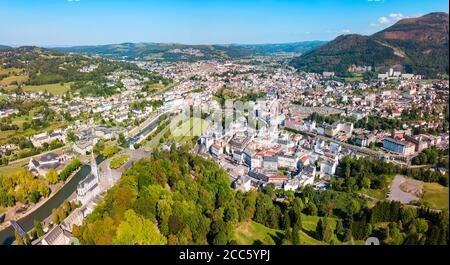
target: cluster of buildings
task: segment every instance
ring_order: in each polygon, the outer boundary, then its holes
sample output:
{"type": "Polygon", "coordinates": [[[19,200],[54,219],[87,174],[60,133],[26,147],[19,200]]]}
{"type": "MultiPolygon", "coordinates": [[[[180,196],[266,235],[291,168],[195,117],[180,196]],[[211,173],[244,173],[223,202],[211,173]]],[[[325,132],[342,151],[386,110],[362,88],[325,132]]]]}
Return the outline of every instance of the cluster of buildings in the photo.
{"type": "Polygon", "coordinates": [[[36,158],[31,158],[28,165],[28,170],[33,173],[37,176],[46,176],[47,172],[51,169],[55,169],[59,173],[64,169],[66,165],[76,157],[74,153],[70,150],[62,151],[62,154],[58,154],[53,152],[47,153],[36,158]]]}
{"type": "Polygon", "coordinates": [[[421,76],[412,74],[403,73],[400,71],[396,71],[392,68],[390,68],[388,72],[378,74],[378,78],[382,80],[420,80],[421,78],[421,76]]]}
{"type": "Polygon", "coordinates": [[[404,132],[394,132],[390,137],[386,137],[383,141],[383,146],[386,150],[403,155],[407,156],[411,156],[418,153],[422,152],[424,149],[441,144],[443,136],[438,136],[421,134],[415,135],[408,134],[404,132]]]}

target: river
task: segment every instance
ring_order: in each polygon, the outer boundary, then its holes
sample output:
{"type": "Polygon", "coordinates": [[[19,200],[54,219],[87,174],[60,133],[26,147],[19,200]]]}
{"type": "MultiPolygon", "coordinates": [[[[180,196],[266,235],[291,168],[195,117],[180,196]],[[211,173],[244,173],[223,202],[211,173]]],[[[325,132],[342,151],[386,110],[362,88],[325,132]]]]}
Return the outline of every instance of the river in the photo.
{"type": "MultiPolygon", "coordinates": [[[[91,169],[90,165],[83,165],[81,169],[57,192],[54,196],[49,199],[37,209],[31,213],[16,222],[28,233],[34,226],[34,221],[37,220],[42,221],[51,216],[53,209],[61,206],[67,198],[75,192],[77,187],[78,183],[83,179],[90,173],[91,169]]],[[[12,244],[15,239],[14,227],[9,226],[0,232],[0,245],[8,245],[12,244]]],[[[97,162],[100,163],[105,159],[101,157],[97,157],[97,162]]]]}

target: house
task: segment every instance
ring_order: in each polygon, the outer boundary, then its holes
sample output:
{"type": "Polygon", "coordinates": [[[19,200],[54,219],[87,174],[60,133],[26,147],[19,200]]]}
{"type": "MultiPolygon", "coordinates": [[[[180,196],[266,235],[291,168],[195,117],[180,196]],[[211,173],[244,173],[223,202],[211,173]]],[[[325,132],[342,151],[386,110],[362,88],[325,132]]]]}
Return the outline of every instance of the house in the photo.
{"type": "Polygon", "coordinates": [[[298,161],[297,157],[293,155],[289,155],[285,153],[282,153],[278,155],[278,167],[291,168],[297,168],[297,161],[298,161]]]}
{"type": "Polygon", "coordinates": [[[413,143],[395,139],[388,137],[386,137],[383,142],[383,147],[388,150],[393,152],[405,155],[409,155],[414,154],[416,148],[414,144],[413,143]]]}
{"type": "Polygon", "coordinates": [[[289,180],[288,176],[280,175],[275,175],[273,176],[269,176],[268,178],[268,182],[271,183],[282,183],[289,180]]]}
{"type": "Polygon", "coordinates": [[[63,229],[61,225],[57,225],[51,229],[43,238],[40,242],[41,245],[69,245],[72,237],[72,234],[64,229],[63,229]]]}
{"type": "Polygon", "coordinates": [[[119,129],[115,128],[110,128],[103,126],[99,126],[94,129],[94,135],[99,138],[106,140],[117,139],[119,134],[119,129]]]}
{"type": "Polygon", "coordinates": [[[210,151],[213,155],[218,156],[222,154],[223,154],[223,149],[219,144],[215,143],[211,145],[210,150],[210,151]]]}
{"type": "Polygon", "coordinates": [[[90,139],[86,139],[88,140],[82,140],[78,141],[73,144],[72,149],[76,152],[82,155],[87,155],[88,153],[92,153],[95,143],[90,139]]]}
{"type": "Polygon", "coordinates": [[[250,177],[246,176],[239,176],[239,177],[237,180],[233,182],[233,188],[240,191],[247,192],[255,188],[252,184],[252,180],[250,177]]]}
{"type": "Polygon", "coordinates": [[[277,156],[264,156],[263,159],[262,167],[267,170],[272,170],[274,171],[278,169],[278,161],[277,156]]]}
{"type": "Polygon", "coordinates": [[[64,142],[66,141],[66,135],[61,131],[56,131],[50,134],[48,133],[43,133],[35,135],[32,137],[30,139],[34,147],[41,147],[45,144],[49,144],[54,141],[57,140],[64,142]]]}
{"type": "Polygon", "coordinates": [[[338,160],[336,157],[335,159],[322,157],[321,161],[320,162],[320,170],[321,174],[331,175],[335,175],[336,169],[338,165],[338,160]]]}
{"type": "Polygon", "coordinates": [[[335,73],[333,72],[323,72],[323,78],[331,78],[335,76],[335,73]]]}
{"type": "Polygon", "coordinates": [[[306,154],[304,155],[300,158],[298,162],[298,166],[297,167],[301,169],[305,167],[306,166],[308,166],[310,162],[309,160],[309,156],[306,154]]]}
{"type": "Polygon", "coordinates": [[[356,136],[354,139],[355,146],[356,145],[362,147],[366,147],[370,146],[370,144],[375,142],[375,137],[372,135],[366,135],[362,136],[356,136]]]}
{"type": "Polygon", "coordinates": [[[299,188],[304,187],[308,185],[313,185],[315,178],[316,172],[316,168],[313,166],[305,166],[299,176],[298,176],[284,183],[284,190],[287,191],[294,191],[298,189],[299,188]]]}
{"type": "Polygon", "coordinates": [[[331,125],[327,124],[324,125],[324,133],[326,136],[333,137],[337,135],[338,133],[342,132],[348,135],[352,134],[353,130],[354,127],[352,123],[346,122],[337,121],[331,125]]]}
{"type": "Polygon", "coordinates": [[[28,170],[35,173],[37,175],[45,176],[50,169],[54,169],[58,172],[62,171],[66,162],[70,161],[75,157],[72,152],[65,152],[61,155],[51,152],[36,158],[31,158],[28,165],[28,170]]]}
{"type": "Polygon", "coordinates": [[[81,226],[83,222],[84,217],[83,212],[80,208],[77,208],[61,223],[62,228],[67,231],[71,233],[74,225],[79,226],[81,226]]]}

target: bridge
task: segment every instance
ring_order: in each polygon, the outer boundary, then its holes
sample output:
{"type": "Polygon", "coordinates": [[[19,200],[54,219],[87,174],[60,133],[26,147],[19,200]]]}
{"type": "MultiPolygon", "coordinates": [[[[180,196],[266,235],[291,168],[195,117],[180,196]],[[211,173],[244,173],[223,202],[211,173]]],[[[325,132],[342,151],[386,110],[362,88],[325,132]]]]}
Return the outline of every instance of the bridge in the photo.
{"type": "Polygon", "coordinates": [[[22,238],[24,238],[26,235],[26,233],[22,228],[15,220],[11,220],[10,223],[13,228],[17,231],[22,238]]]}

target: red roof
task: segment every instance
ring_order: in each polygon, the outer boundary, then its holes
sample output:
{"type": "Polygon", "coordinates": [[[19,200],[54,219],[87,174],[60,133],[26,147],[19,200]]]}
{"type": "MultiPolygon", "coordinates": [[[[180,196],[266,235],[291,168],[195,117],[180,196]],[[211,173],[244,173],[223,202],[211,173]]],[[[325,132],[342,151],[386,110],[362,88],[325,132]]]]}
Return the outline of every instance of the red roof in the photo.
{"type": "Polygon", "coordinates": [[[275,181],[279,180],[277,181],[282,180],[288,180],[288,176],[284,176],[280,175],[278,176],[271,176],[269,177],[269,181],[275,181]]]}
{"type": "Polygon", "coordinates": [[[300,158],[300,160],[303,164],[305,162],[309,159],[308,155],[304,155],[304,156],[300,158]]]}

